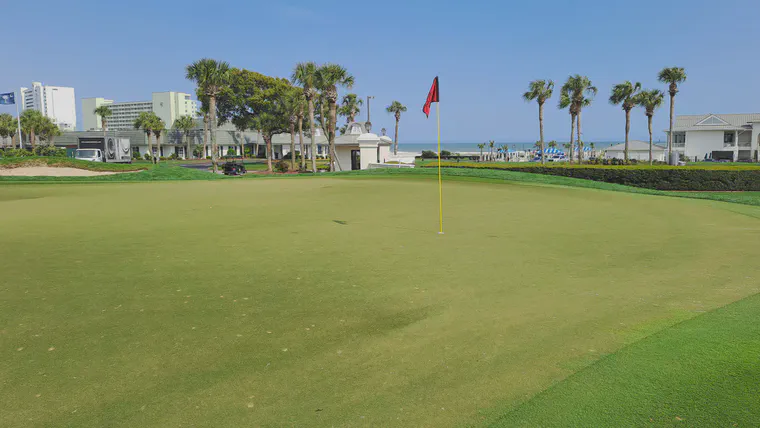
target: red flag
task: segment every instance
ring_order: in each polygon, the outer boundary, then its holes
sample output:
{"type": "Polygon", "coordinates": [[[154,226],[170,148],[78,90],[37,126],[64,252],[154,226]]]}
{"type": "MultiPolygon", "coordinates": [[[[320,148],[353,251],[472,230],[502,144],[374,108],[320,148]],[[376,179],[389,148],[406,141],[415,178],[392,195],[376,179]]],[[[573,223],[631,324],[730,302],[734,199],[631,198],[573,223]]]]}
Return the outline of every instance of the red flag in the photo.
{"type": "Polygon", "coordinates": [[[434,79],[433,83],[426,100],[425,104],[422,109],[428,118],[429,116],[431,103],[435,102],[439,102],[439,85],[438,78],[437,75],[434,79]]]}

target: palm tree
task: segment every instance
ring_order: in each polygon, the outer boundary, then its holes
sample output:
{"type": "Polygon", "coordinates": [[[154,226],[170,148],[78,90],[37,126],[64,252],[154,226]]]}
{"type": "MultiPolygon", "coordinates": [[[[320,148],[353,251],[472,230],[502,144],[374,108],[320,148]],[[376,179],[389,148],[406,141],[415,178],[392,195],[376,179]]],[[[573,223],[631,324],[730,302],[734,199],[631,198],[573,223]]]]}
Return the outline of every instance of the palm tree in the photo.
{"type": "MultiPolygon", "coordinates": [[[[577,121],[577,139],[580,145],[581,137],[581,115],[583,107],[589,106],[598,91],[587,76],[576,75],[570,76],[561,89],[562,93],[569,97],[571,105],[575,107],[575,114],[577,121]]],[[[579,162],[582,158],[582,151],[579,151],[579,162]]],[[[570,160],[572,161],[572,154],[573,150],[571,148],[571,156],[570,160]]]]}
{"type": "Polygon", "coordinates": [[[106,138],[107,127],[107,123],[108,117],[112,116],[112,111],[109,105],[102,105],[95,108],[93,112],[95,115],[99,115],[101,118],[101,126],[103,131],[104,142],[106,138]]]}
{"type": "Polygon", "coordinates": [[[583,159],[583,151],[584,143],[581,138],[581,113],[583,108],[591,105],[594,98],[581,97],[578,103],[578,110],[576,120],[577,118],[577,124],[576,128],[577,132],[577,143],[579,150],[578,159],[580,164],[583,159]]]}
{"type": "Polygon", "coordinates": [[[203,121],[204,130],[203,139],[203,150],[201,158],[205,159],[208,151],[207,148],[210,137],[209,132],[209,108],[207,100],[203,100],[206,98],[199,93],[198,98],[201,102],[201,105],[199,111],[199,116],[203,121]]]}
{"type": "Polygon", "coordinates": [[[342,99],[341,106],[339,110],[339,114],[346,117],[346,125],[354,122],[356,117],[360,112],[360,108],[363,104],[363,100],[353,93],[350,93],[345,95],[342,99]]]}
{"type": "MultiPolygon", "coordinates": [[[[296,167],[295,164],[296,160],[295,149],[295,131],[299,113],[303,111],[303,91],[299,88],[294,87],[294,88],[286,93],[284,100],[284,105],[285,111],[288,116],[288,118],[291,142],[290,146],[291,160],[291,169],[295,171],[296,167]]],[[[302,150],[303,148],[303,141],[301,141],[302,150]]],[[[303,159],[303,151],[301,155],[303,159]]]]}
{"type": "Polygon", "coordinates": [[[625,137],[624,156],[626,162],[629,158],[629,143],[630,121],[630,113],[635,104],[635,98],[641,89],[641,85],[639,82],[633,83],[626,81],[625,82],[618,84],[613,87],[609,102],[614,105],[621,105],[623,110],[625,111],[625,117],[626,121],[625,126],[625,137]]]}
{"type": "Polygon", "coordinates": [[[398,151],[398,140],[399,122],[401,117],[401,113],[407,111],[407,107],[399,102],[394,100],[390,105],[386,107],[386,112],[394,114],[395,118],[395,127],[394,150],[394,155],[397,155],[398,151]]]}
{"type": "Polygon", "coordinates": [[[154,123],[152,116],[156,114],[149,112],[141,112],[138,117],[134,122],[133,125],[135,129],[141,129],[145,132],[148,142],[148,153],[151,158],[152,162],[155,162],[155,157],[153,153],[153,148],[151,136],[154,123]]]}
{"type": "Polygon", "coordinates": [[[503,155],[505,161],[507,161],[509,150],[508,144],[504,144],[499,147],[499,149],[502,151],[503,155]]]}
{"type": "Polygon", "coordinates": [[[306,105],[305,98],[302,96],[299,103],[299,109],[297,115],[297,122],[299,139],[300,153],[300,169],[305,171],[306,165],[306,153],[304,140],[303,123],[305,115],[305,109],[306,105]]]}
{"type": "Polygon", "coordinates": [[[672,138],[674,122],[674,100],[675,96],[678,92],[678,84],[686,81],[687,76],[684,68],[680,67],[672,67],[670,68],[665,68],[660,71],[658,75],[658,79],[660,82],[669,84],[670,105],[670,122],[669,127],[667,152],[669,158],[672,148],[672,138]]]}
{"type": "MultiPolygon", "coordinates": [[[[4,114],[0,114],[0,137],[6,138],[13,137],[16,132],[17,124],[15,118],[11,115],[7,113],[2,113],[4,114]]],[[[11,140],[11,147],[15,146],[13,140],[11,140]]]]}
{"type": "Polygon", "coordinates": [[[557,146],[557,142],[553,140],[549,142],[548,142],[547,146],[550,148],[556,148],[557,146]]]}
{"type": "Polygon", "coordinates": [[[558,106],[561,110],[567,108],[569,113],[571,117],[571,135],[569,143],[562,146],[569,149],[569,161],[571,164],[573,160],[574,144],[574,140],[576,117],[577,112],[575,104],[572,101],[570,94],[563,91],[560,94],[560,100],[558,106]]]}
{"type": "Polygon", "coordinates": [[[186,147],[185,158],[189,159],[191,155],[190,146],[190,140],[189,136],[192,131],[195,127],[195,120],[192,116],[186,115],[180,117],[176,119],[172,127],[181,133],[185,141],[186,147]]]}
{"type": "Polygon", "coordinates": [[[495,145],[495,141],[494,140],[490,140],[488,143],[489,147],[489,157],[492,162],[494,158],[493,155],[493,150],[495,145]]]}
{"type": "Polygon", "coordinates": [[[637,95],[635,100],[636,104],[645,109],[645,113],[648,119],[649,141],[649,160],[650,166],[653,162],[653,144],[652,121],[655,110],[661,106],[664,100],[664,93],[659,90],[643,90],[637,95]]]}
{"type": "Polygon", "coordinates": [[[230,77],[230,68],[227,62],[204,58],[187,66],[186,71],[186,78],[195,82],[198,87],[198,91],[208,98],[209,102],[209,119],[211,126],[212,160],[213,168],[214,173],[218,173],[218,168],[216,138],[216,127],[217,123],[216,114],[216,99],[220,92],[228,86],[230,77]]]}
{"type": "Polygon", "coordinates": [[[327,99],[329,110],[328,140],[330,153],[330,171],[335,171],[335,162],[338,161],[335,150],[335,138],[338,91],[336,87],[341,86],[351,90],[355,81],[354,77],[343,67],[337,64],[330,63],[320,67],[317,72],[319,87],[327,99]]]}
{"type": "Polygon", "coordinates": [[[477,146],[480,150],[480,156],[479,160],[482,161],[483,159],[483,150],[486,146],[486,144],[484,143],[479,143],[481,144],[477,144],[477,146]]]}
{"type": "Polygon", "coordinates": [[[523,94],[524,100],[529,102],[535,100],[537,101],[539,108],[540,141],[541,159],[543,165],[545,161],[543,115],[543,110],[545,102],[550,99],[553,93],[554,83],[552,80],[544,81],[546,80],[534,80],[529,85],[529,90],[523,94]]]}
{"type": "Polygon", "coordinates": [[[36,133],[42,128],[44,117],[39,110],[26,109],[22,114],[20,118],[22,131],[23,131],[27,134],[29,142],[33,149],[36,147],[36,133]]]}
{"type": "Polygon", "coordinates": [[[316,164],[316,156],[317,148],[315,131],[314,110],[314,101],[317,94],[317,74],[318,66],[313,62],[303,62],[296,65],[291,77],[291,81],[298,84],[303,88],[304,98],[306,99],[309,118],[309,124],[311,144],[311,153],[310,155],[313,173],[317,173],[316,164]]]}
{"type": "Polygon", "coordinates": [[[62,135],[60,128],[48,117],[43,117],[39,125],[39,133],[40,139],[45,140],[49,146],[53,146],[55,137],[62,135]]]}
{"type": "Polygon", "coordinates": [[[157,153],[155,157],[155,163],[158,164],[160,160],[161,154],[161,135],[166,127],[166,123],[151,111],[152,131],[156,139],[157,153]]]}

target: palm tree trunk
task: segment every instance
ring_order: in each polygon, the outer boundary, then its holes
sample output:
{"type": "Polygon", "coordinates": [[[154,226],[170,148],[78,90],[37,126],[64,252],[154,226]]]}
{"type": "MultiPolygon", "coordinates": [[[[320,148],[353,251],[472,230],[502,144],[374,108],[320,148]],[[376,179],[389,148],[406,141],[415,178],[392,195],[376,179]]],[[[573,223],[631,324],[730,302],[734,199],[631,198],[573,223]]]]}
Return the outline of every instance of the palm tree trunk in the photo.
{"type": "Polygon", "coordinates": [[[668,144],[667,156],[668,156],[667,160],[669,163],[670,155],[672,149],[673,132],[674,120],[674,102],[675,94],[671,93],[670,100],[670,121],[669,125],[668,144]]]}
{"type": "Polygon", "coordinates": [[[33,128],[30,131],[30,143],[32,147],[32,150],[34,150],[36,146],[35,136],[35,132],[33,128]]]}
{"type": "Polygon", "coordinates": [[[653,143],[652,122],[652,116],[648,114],[648,120],[649,142],[649,164],[652,165],[653,163],[653,143]]]}
{"type": "Polygon", "coordinates": [[[106,130],[106,119],[104,118],[101,119],[101,124],[103,128],[103,132],[104,142],[105,143],[107,137],[106,130]]]}
{"type": "Polygon", "coordinates": [[[271,154],[272,152],[271,135],[265,135],[267,134],[263,135],[266,147],[267,167],[268,172],[271,173],[273,172],[272,162],[272,158],[271,154]]]}
{"type": "Polygon", "coordinates": [[[189,133],[185,133],[186,150],[185,151],[185,159],[190,159],[191,155],[190,148],[190,142],[189,133]]]}
{"type": "Polygon", "coordinates": [[[337,158],[335,151],[335,140],[336,118],[336,113],[337,105],[334,100],[329,100],[329,139],[330,161],[330,171],[333,172],[336,170],[335,165],[337,158]]]}
{"type": "Polygon", "coordinates": [[[543,114],[543,103],[539,103],[539,113],[540,135],[540,139],[541,159],[541,163],[545,165],[545,156],[544,137],[543,114]]]}
{"type": "Polygon", "coordinates": [[[296,169],[295,164],[296,160],[295,149],[295,122],[291,120],[290,125],[290,132],[291,142],[290,146],[291,158],[291,170],[295,170],[296,169]]]}
{"type": "Polygon", "coordinates": [[[629,161],[629,143],[630,121],[630,109],[626,109],[625,112],[626,119],[625,130],[625,138],[624,155],[624,159],[626,163],[629,161]]]}
{"type": "Polygon", "coordinates": [[[207,147],[208,147],[209,133],[209,118],[208,114],[204,114],[204,127],[203,146],[203,150],[201,158],[204,159],[206,158],[208,152],[207,147]]]}
{"type": "Polygon", "coordinates": [[[303,134],[303,110],[298,119],[298,131],[299,135],[300,155],[300,169],[303,170],[305,169],[305,148],[303,134]]]}
{"type": "Polygon", "coordinates": [[[581,115],[582,111],[580,108],[577,114],[577,144],[579,149],[578,158],[578,164],[582,163],[583,157],[583,150],[581,136],[581,115]]]}
{"type": "Polygon", "coordinates": [[[571,163],[572,164],[574,156],[574,143],[575,123],[576,121],[575,114],[571,114],[571,134],[569,152],[569,163],[571,163]]]}
{"type": "Polygon", "coordinates": [[[311,160],[312,172],[315,173],[317,172],[316,161],[316,154],[317,148],[315,132],[314,119],[314,108],[313,97],[308,98],[309,125],[310,126],[311,146],[311,152],[310,156],[311,160]]]}
{"type": "Polygon", "coordinates": [[[155,164],[159,164],[160,163],[161,151],[161,138],[160,134],[155,134],[156,140],[157,152],[155,158],[155,164]]]}
{"type": "Polygon", "coordinates": [[[214,95],[209,97],[209,117],[211,132],[212,154],[212,161],[214,175],[218,173],[217,147],[216,140],[216,99],[214,95]]]}
{"type": "Polygon", "coordinates": [[[147,132],[148,146],[148,152],[151,159],[151,162],[154,163],[153,144],[152,145],[151,133],[149,132],[147,132]]]}
{"type": "Polygon", "coordinates": [[[394,148],[394,155],[397,155],[398,151],[398,144],[399,124],[399,117],[396,117],[395,128],[394,148]]]}

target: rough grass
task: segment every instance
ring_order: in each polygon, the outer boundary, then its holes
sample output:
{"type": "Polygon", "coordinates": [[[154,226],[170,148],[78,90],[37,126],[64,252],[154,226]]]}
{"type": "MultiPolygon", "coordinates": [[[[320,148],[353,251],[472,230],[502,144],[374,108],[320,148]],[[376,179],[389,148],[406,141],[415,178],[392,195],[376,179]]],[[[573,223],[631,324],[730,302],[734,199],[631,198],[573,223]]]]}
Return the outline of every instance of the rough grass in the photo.
{"type": "MultiPolygon", "coordinates": [[[[557,163],[549,162],[543,165],[539,163],[531,162],[470,162],[442,161],[441,165],[445,167],[468,168],[483,168],[513,170],[529,169],[538,167],[555,168],[579,168],[629,170],[643,169],[666,170],[687,170],[691,169],[696,170],[756,170],[760,169],[760,164],[756,163],[715,163],[707,162],[689,163],[684,166],[674,166],[662,164],[649,165],[648,163],[644,162],[633,165],[615,165],[583,164],[564,162],[557,163]]],[[[437,167],[437,160],[423,160],[418,162],[418,165],[425,167],[437,167]]]]}
{"type": "MultiPolygon", "coordinates": [[[[576,187],[632,193],[714,200],[749,205],[760,205],[760,192],[679,192],[661,191],[567,177],[530,174],[516,171],[469,168],[445,168],[443,172],[445,179],[458,181],[505,182],[576,187]]],[[[224,179],[229,177],[210,174],[204,171],[180,167],[178,161],[162,163],[156,167],[147,163],[136,165],[144,171],[131,174],[85,177],[0,177],[0,182],[46,183],[63,182],[123,182],[194,180],[211,180],[224,179]]],[[[433,179],[437,177],[437,171],[430,168],[416,168],[414,169],[382,169],[333,173],[326,173],[295,175],[295,174],[266,176],[251,174],[244,177],[233,177],[230,179],[277,179],[342,177],[351,178],[376,178],[381,177],[415,179],[433,179]]],[[[250,171],[266,170],[266,163],[254,162],[246,163],[246,168],[250,171]]],[[[105,164],[106,166],[125,167],[126,165],[105,164]]],[[[73,161],[78,164],[85,161],[73,161]]]]}
{"type": "Polygon", "coordinates": [[[760,350],[760,295],[756,295],[664,330],[607,357],[558,384],[504,415],[494,423],[493,427],[617,427],[630,426],[719,427],[754,427],[760,425],[760,367],[756,359],[760,350]]]}
{"type": "MultiPolygon", "coordinates": [[[[487,423],[610,354],[666,328],[757,292],[756,254],[760,208],[695,200],[471,178],[445,183],[445,236],[437,235],[437,185],[430,179],[384,179],[380,176],[360,179],[259,179],[75,185],[0,185],[0,237],[0,426],[26,427],[307,426],[461,426],[487,423]]],[[[730,413],[730,391],[717,389],[711,396],[713,419],[728,424],[736,419],[730,413]]],[[[727,368],[740,388],[756,379],[756,373],[738,370],[727,368]]],[[[668,398],[671,403],[688,403],[693,398],[686,387],[668,398]]],[[[735,354],[728,348],[723,355],[732,362],[735,354]]],[[[637,419],[628,425],[646,425],[649,420],[637,419]]]]}
{"type": "MultiPolygon", "coordinates": [[[[550,185],[574,187],[622,192],[630,193],[713,200],[750,205],[760,205],[760,192],[687,192],[663,191],[567,177],[525,173],[520,171],[468,168],[443,168],[444,180],[494,182],[508,182],[543,185],[550,185]]],[[[437,178],[437,170],[430,168],[417,168],[413,169],[383,169],[338,173],[337,176],[362,177],[425,178],[430,179],[437,178]]]]}
{"type": "Polygon", "coordinates": [[[96,171],[112,171],[116,172],[129,171],[136,171],[145,169],[146,165],[123,164],[83,161],[65,157],[58,158],[56,157],[23,157],[19,158],[0,158],[0,168],[12,168],[42,166],[75,168],[96,171]]]}
{"type": "Polygon", "coordinates": [[[101,171],[128,172],[130,173],[108,175],[77,177],[62,177],[48,176],[38,177],[32,176],[28,177],[16,176],[0,176],[0,183],[66,183],[77,182],[81,183],[116,182],[170,181],[179,180],[208,180],[225,179],[223,175],[215,175],[208,172],[195,169],[185,168],[179,166],[162,163],[158,165],[132,165],[95,163],[83,161],[64,162],[56,163],[55,158],[46,163],[31,161],[27,163],[17,164],[12,167],[48,165],[47,166],[80,168],[101,171]]]}

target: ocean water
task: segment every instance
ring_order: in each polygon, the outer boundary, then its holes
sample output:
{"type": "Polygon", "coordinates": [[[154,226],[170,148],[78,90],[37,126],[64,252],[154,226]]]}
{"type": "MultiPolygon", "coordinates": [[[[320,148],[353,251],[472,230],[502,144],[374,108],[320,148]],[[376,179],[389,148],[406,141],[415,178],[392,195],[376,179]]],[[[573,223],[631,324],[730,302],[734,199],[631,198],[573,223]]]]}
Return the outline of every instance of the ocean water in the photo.
{"type": "MultiPolygon", "coordinates": [[[[425,150],[437,151],[437,142],[423,143],[410,143],[408,144],[401,142],[398,149],[399,151],[420,153],[425,150]]],[[[468,152],[479,152],[480,150],[477,146],[478,143],[442,143],[440,147],[453,153],[468,152]]],[[[534,143],[525,142],[523,143],[505,143],[495,142],[494,149],[506,144],[513,150],[532,150],[535,148],[534,143]]],[[[600,149],[619,143],[620,142],[594,142],[595,148],[600,149]]],[[[488,152],[489,148],[487,145],[483,152],[488,152]]],[[[560,145],[565,143],[558,142],[560,145]]]]}

